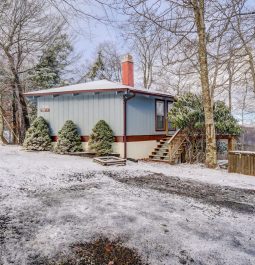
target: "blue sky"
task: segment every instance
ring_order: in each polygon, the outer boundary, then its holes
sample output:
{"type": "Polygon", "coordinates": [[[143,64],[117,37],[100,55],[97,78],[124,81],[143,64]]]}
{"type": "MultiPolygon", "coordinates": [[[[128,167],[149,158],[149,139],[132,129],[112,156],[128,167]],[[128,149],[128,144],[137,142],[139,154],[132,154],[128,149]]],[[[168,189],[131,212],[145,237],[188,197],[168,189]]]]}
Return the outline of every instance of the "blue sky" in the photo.
{"type": "MultiPolygon", "coordinates": [[[[115,42],[116,45],[123,53],[128,52],[128,48],[123,41],[120,36],[120,32],[118,31],[116,22],[111,25],[107,25],[103,23],[98,22],[94,20],[90,20],[89,23],[81,19],[77,19],[74,23],[73,27],[74,31],[78,28],[78,35],[76,31],[74,34],[76,35],[74,43],[75,50],[80,53],[85,60],[91,58],[96,47],[100,43],[106,41],[110,41],[115,42]]],[[[81,4],[81,8],[85,8],[87,12],[97,16],[104,17],[105,13],[102,8],[102,6],[94,6],[94,4],[88,5],[81,4]]],[[[107,10],[108,17],[114,21],[119,21],[125,19],[122,15],[118,14],[118,11],[107,10]]],[[[249,5],[255,9],[255,0],[248,0],[249,5]]],[[[81,0],[81,2],[85,3],[81,0]]]]}
{"type": "Polygon", "coordinates": [[[111,27],[104,25],[100,23],[95,23],[92,25],[90,25],[90,29],[89,32],[85,32],[80,34],[75,38],[74,43],[75,51],[79,52],[83,57],[85,59],[89,59],[93,54],[98,44],[105,41],[111,41],[115,42],[117,46],[122,46],[118,41],[120,40],[119,33],[111,27]]]}
{"type": "MultiPolygon", "coordinates": [[[[123,42],[119,32],[117,23],[112,22],[112,24],[99,22],[95,20],[91,19],[88,21],[81,19],[77,19],[71,23],[73,23],[72,27],[75,37],[74,41],[74,45],[75,51],[79,52],[85,60],[91,58],[97,46],[101,43],[106,41],[110,41],[115,43],[118,49],[122,51],[123,53],[128,51],[128,49],[123,42]]],[[[106,14],[101,5],[96,7],[92,5],[90,6],[82,5],[81,4],[82,8],[86,8],[86,11],[98,17],[104,17],[106,14]]],[[[109,18],[113,21],[117,21],[118,22],[124,18],[115,12],[111,10],[107,10],[107,14],[109,18]]]]}

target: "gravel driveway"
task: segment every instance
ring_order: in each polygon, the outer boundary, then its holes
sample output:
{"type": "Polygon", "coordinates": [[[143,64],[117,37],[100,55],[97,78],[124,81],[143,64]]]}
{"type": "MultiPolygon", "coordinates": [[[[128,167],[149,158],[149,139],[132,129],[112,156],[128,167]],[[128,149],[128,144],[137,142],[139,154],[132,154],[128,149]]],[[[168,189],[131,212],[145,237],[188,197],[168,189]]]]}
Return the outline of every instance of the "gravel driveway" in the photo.
{"type": "Polygon", "coordinates": [[[174,176],[161,173],[144,163],[136,164],[130,163],[125,167],[114,167],[106,168],[93,163],[90,159],[56,155],[49,153],[23,152],[17,147],[0,147],[0,239],[1,255],[0,264],[44,264],[55,261],[60,257],[70,257],[74,245],[83,245],[102,236],[111,240],[120,240],[125,247],[134,250],[144,263],[153,264],[208,264],[255,265],[255,260],[255,189],[241,188],[174,176]]]}

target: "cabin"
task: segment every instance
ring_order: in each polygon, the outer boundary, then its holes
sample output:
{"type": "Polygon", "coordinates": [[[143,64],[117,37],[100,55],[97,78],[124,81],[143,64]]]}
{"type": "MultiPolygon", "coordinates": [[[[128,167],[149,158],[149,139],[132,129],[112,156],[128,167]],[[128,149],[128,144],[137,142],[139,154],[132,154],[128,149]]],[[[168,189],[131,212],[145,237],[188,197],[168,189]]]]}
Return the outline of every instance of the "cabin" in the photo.
{"type": "Polygon", "coordinates": [[[114,152],[120,154],[120,157],[138,159],[149,158],[152,152],[158,145],[160,141],[166,141],[168,135],[174,134],[174,130],[167,118],[167,114],[171,107],[175,97],[167,93],[157,91],[142,89],[134,87],[134,73],[133,60],[131,55],[126,55],[122,62],[122,83],[113,82],[106,80],[102,80],[48,89],[24,93],[29,100],[34,100],[37,105],[37,115],[45,118],[49,125],[53,142],[57,140],[57,134],[64,124],[66,120],[71,120],[77,125],[85,150],[87,150],[89,137],[95,124],[100,120],[105,120],[110,126],[114,132],[115,140],[113,147],[114,152]]]}

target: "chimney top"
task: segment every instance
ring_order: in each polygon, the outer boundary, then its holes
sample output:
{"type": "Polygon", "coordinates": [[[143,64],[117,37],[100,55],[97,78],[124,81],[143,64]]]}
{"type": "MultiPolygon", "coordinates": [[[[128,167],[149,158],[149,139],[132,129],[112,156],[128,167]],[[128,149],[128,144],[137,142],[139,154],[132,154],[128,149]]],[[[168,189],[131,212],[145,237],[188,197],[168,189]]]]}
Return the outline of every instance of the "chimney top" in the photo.
{"type": "Polygon", "coordinates": [[[132,62],[133,64],[133,59],[132,55],[128,54],[124,56],[122,60],[122,64],[124,62],[132,62]]]}
{"type": "Polygon", "coordinates": [[[131,55],[129,54],[128,54],[123,58],[122,63],[122,84],[125,85],[129,86],[134,87],[134,74],[133,63],[133,59],[131,55]]]}

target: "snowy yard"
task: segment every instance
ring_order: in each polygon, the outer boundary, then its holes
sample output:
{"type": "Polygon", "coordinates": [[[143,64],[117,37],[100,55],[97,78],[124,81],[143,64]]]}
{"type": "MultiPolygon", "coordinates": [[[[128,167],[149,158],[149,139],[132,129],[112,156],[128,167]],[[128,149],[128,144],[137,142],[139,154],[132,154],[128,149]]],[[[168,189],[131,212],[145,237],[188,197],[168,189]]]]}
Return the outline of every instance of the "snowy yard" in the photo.
{"type": "Polygon", "coordinates": [[[177,166],[144,162],[135,163],[129,162],[126,167],[104,167],[93,163],[91,159],[58,155],[46,152],[25,152],[14,146],[0,146],[0,243],[1,257],[0,264],[44,264],[44,260],[54,260],[55,256],[70,256],[70,245],[87,242],[100,236],[104,236],[112,240],[120,238],[125,246],[135,249],[145,262],[152,265],[161,264],[169,265],[176,264],[208,264],[255,265],[255,177],[227,173],[226,171],[205,169],[200,166],[181,165],[177,166]]]}

